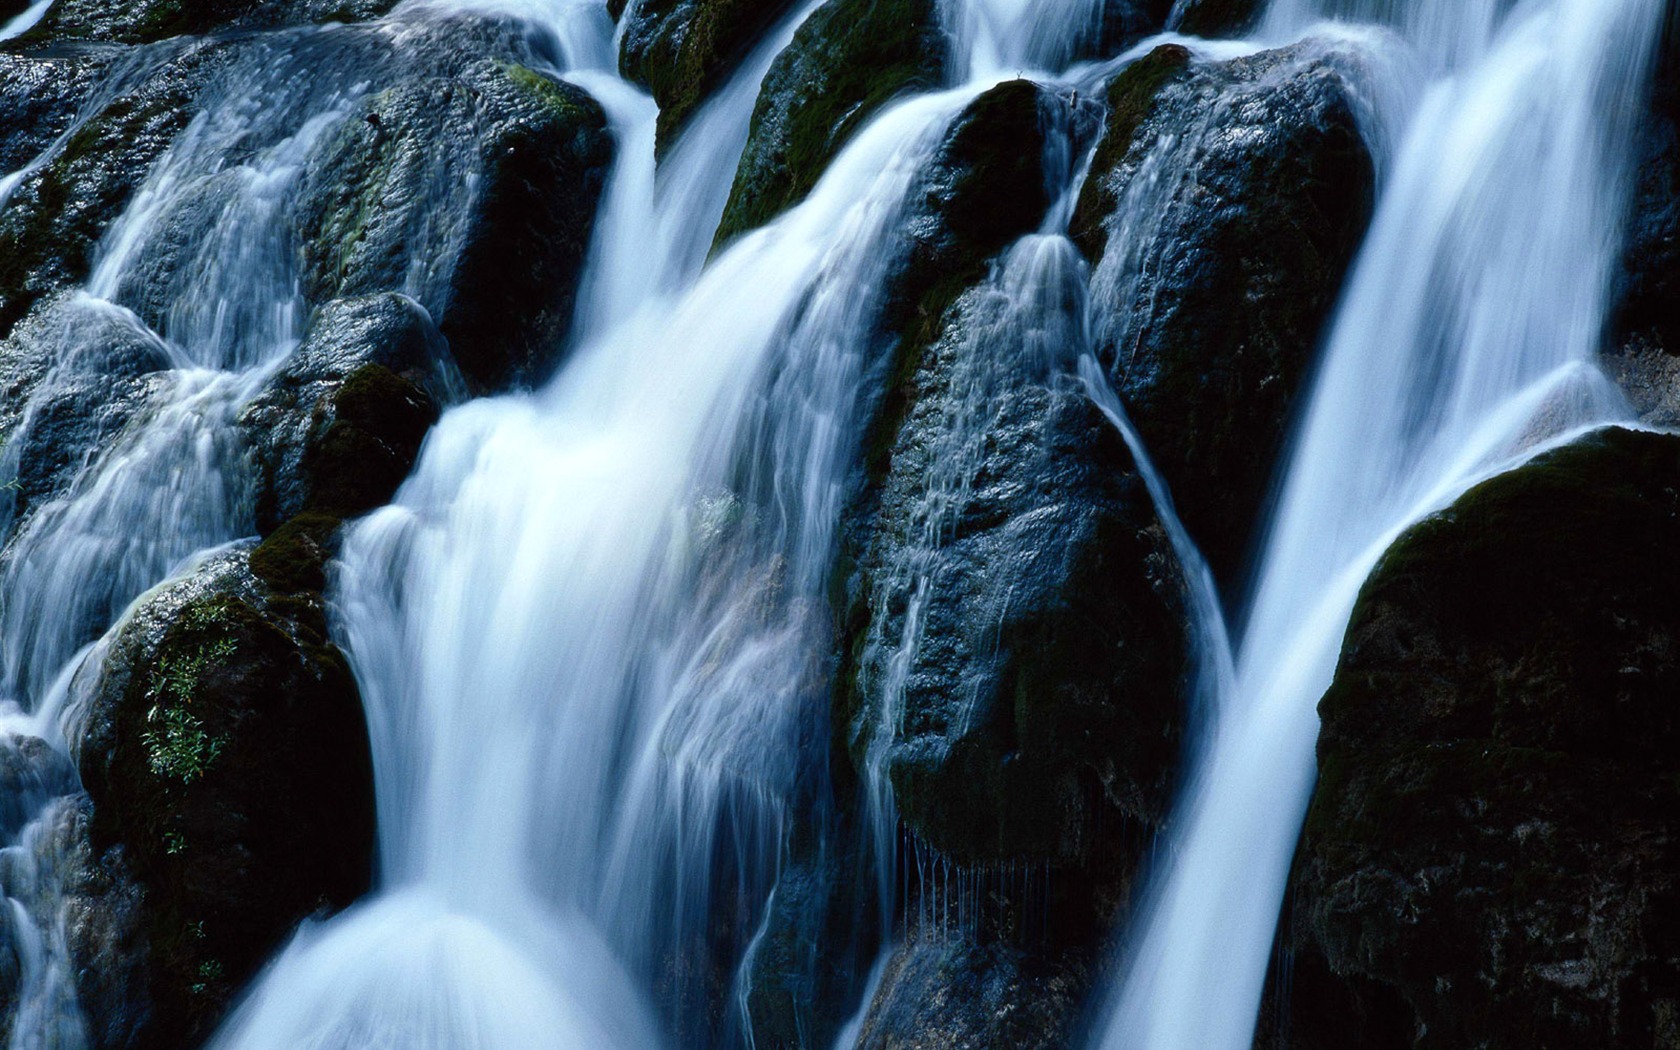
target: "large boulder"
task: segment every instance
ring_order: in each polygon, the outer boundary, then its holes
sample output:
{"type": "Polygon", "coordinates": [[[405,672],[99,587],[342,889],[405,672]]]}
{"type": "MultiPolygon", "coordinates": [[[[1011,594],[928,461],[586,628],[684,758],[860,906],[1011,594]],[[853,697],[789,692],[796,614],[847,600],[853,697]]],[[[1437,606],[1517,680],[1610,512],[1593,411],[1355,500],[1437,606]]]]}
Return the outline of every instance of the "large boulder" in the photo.
{"type": "Polygon", "coordinates": [[[256,501],[257,525],[265,535],[304,512],[344,517],[365,513],[388,502],[417,459],[421,442],[455,385],[442,338],[417,302],[395,293],[331,302],[316,314],[304,342],[241,413],[240,422],[252,450],[258,478],[256,501]]]}
{"type": "Polygon", "coordinates": [[[1680,437],[1612,429],[1595,434],[1474,489],[1397,540],[1361,593],[1333,685],[1321,702],[1320,774],[1292,882],[1293,995],[1285,1006],[1294,1047],[1671,1047],[1680,1045],[1680,786],[1675,774],[1680,717],[1680,437]]]}
{"type": "Polygon", "coordinates": [[[452,68],[419,70],[364,98],[328,143],[310,161],[297,214],[304,245],[306,295],[315,302],[387,291],[404,291],[422,304],[448,340],[454,359],[475,390],[543,378],[569,325],[578,280],[591,239],[596,207],[613,154],[604,113],[588,95],[510,61],[464,53],[452,68]]]}
{"type": "Polygon", "coordinates": [[[1357,125],[1346,58],[1309,43],[1223,62],[1196,64],[1184,49],[1168,44],[1120,72],[1108,88],[1108,130],[1073,221],[1074,237],[1095,264],[1091,287],[1097,353],[1172,490],[1180,515],[1224,585],[1236,586],[1296,399],[1373,205],[1373,164],[1357,125]]]}
{"type": "Polygon", "coordinates": [[[94,807],[90,838],[97,853],[120,850],[142,892],[151,1014],[137,1045],[162,1048],[194,1044],[214,1026],[232,996],[304,917],[345,906],[370,886],[374,857],[374,805],[371,754],[356,685],[341,654],[328,642],[322,602],[279,595],[251,573],[247,543],[213,557],[192,574],[147,596],[110,640],[103,662],[85,664],[78,768],[94,807]]]}
{"type": "Polygon", "coordinates": [[[751,131],[717,235],[718,243],[763,224],[804,198],[851,136],[896,95],[933,90],[945,81],[951,41],[941,25],[937,0],[830,0],[805,22],[768,72],[754,111],[751,131]]]}
{"type": "Polygon", "coordinates": [[[637,0],[625,14],[621,27],[622,50],[619,63],[625,76],[647,87],[659,105],[658,138],[662,149],[670,145],[685,122],[712,89],[722,82],[769,27],[793,8],[793,0],[637,0]]]}
{"type": "Polygon", "coordinates": [[[1018,1050],[1060,1050],[1078,1045],[1075,1036],[1090,979],[1082,968],[1047,963],[1042,957],[996,941],[980,942],[962,933],[931,933],[896,947],[883,972],[880,992],[863,1018],[856,1046],[861,1050],[961,1050],[965,1048],[1008,1047],[1018,1050]]]}
{"type": "Polygon", "coordinates": [[[1167,805],[1183,705],[1184,650],[1182,588],[1171,546],[1124,441],[1074,378],[1068,350],[1077,347],[1077,262],[1053,258],[1066,244],[1052,239],[1018,247],[1002,278],[964,293],[946,313],[939,337],[920,351],[906,385],[907,409],[887,449],[885,471],[868,495],[867,524],[860,523],[852,615],[856,672],[848,719],[856,764],[884,761],[903,821],[934,848],[967,863],[1027,859],[1081,867],[1098,847],[1098,828],[1128,819],[1155,824],[1167,805]]]}

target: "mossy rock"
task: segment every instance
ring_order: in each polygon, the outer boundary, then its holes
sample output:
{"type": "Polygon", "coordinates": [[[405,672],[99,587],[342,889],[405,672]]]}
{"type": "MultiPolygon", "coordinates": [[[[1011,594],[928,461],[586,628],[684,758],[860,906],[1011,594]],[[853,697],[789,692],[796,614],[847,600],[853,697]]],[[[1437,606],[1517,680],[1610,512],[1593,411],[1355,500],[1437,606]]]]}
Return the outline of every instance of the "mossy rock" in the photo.
{"type": "Polygon", "coordinates": [[[931,90],[944,83],[950,42],[941,26],[936,0],[831,0],[807,20],[767,74],[754,111],[752,128],[717,235],[719,245],[746,231],[762,225],[807,196],[848,140],[885,104],[899,95],[931,90]]]}
{"type": "Polygon", "coordinates": [[[93,690],[79,753],[80,774],[94,804],[92,843],[101,854],[120,848],[143,892],[153,1013],[136,1046],[161,1048],[195,1044],[213,1029],[231,998],[303,918],[347,905],[369,887],[373,865],[374,811],[371,756],[355,683],[341,654],[329,643],[321,605],[277,607],[246,566],[249,548],[240,546],[147,598],[115,637],[93,690]]]}
{"type": "Polygon", "coordinates": [[[57,0],[42,20],[18,41],[22,47],[78,41],[130,44],[150,43],[174,37],[200,35],[219,30],[265,28],[326,22],[354,22],[380,17],[396,5],[397,0],[138,0],[118,5],[99,0],[57,0]]]}
{"type": "Polygon", "coordinates": [[[1172,492],[1177,511],[1228,595],[1237,594],[1300,391],[1374,207],[1374,163],[1358,128],[1354,89],[1343,74],[1344,61],[1311,42],[1223,62],[1195,65],[1179,47],[1160,48],[1120,74],[1110,89],[1110,126],[1073,221],[1074,234],[1095,265],[1090,288],[1095,351],[1172,492]]]}
{"type": "MultiPolygon", "coordinates": [[[[1090,171],[1098,175],[1116,170],[1132,148],[1135,135],[1153,110],[1163,88],[1187,75],[1191,62],[1191,52],[1178,44],[1161,45],[1120,72],[1110,82],[1106,91],[1106,113],[1104,134],[1093,157],[1090,171]]],[[[1106,248],[1108,235],[1107,224],[1119,202],[1119,192],[1112,179],[1099,177],[1086,179],[1069,234],[1089,259],[1100,259],[1106,248]]]]}
{"type": "Polygon", "coordinates": [[[370,97],[311,160],[298,219],[304,246],[306,292],[314,302],[391,291],[412,293],[440,328],[461,371],[478,391],[515,382],[536,382],[545,376],[569,326],[576,290],[613,148],[603,111],[581,90],[551,81],[513,62],[469,58],[455,68],[406,77],[370,97]],[[439,260],[414,281],[415,259],[439,260]],[[437,222],[439,212],[453,216],[450,223],[437,222]]]}
{"type": "Polygon", "coordinates": [[[1334,682],[1320,705],[1319,780],[1293,878],[1292,948],[1310,976],[1287,1003],[1296,1046],[1635,1047],[1674,1046],[1680,985],[1680,785],[1673,762],[1680,729],[1680,437],[1612,429],[1597,433],[1474,489],[1397,540],[1361,593],[1334,682]]]}
{"type": "Polygon", "coordinates": [[[88,275],[97,243],[134,194],[150,168],[192,117],[196,94],[228,57],[224,49],[197,45],[182,50],[130,81],[98,112],[87,118],[42,167],[23,180],[0,212],[0,335],[6,334],[44,295],[80,283],[88,275]]]}
{"type": "Polygon", "coordinates": [[[420,305],[402,295],[389,293],[331,302],[316,313],[303,343],[239,415],[257,469],[256,508],[258,526],[265,536],[289,519],[304,512],[350,518],[386,504],[413,467],[423,440],[454,385],[444,341],[420,305]]]}
{"type": "Polygon", "coordinates": [[[791,0],[640,0],[628,14],[622,33],[621,70],[626,77],[649,88],[660,107],[657,136],[662,150],[669,147],[686,121],[711,90],[721,83],[764,33],[793,6],[791,0]]]}

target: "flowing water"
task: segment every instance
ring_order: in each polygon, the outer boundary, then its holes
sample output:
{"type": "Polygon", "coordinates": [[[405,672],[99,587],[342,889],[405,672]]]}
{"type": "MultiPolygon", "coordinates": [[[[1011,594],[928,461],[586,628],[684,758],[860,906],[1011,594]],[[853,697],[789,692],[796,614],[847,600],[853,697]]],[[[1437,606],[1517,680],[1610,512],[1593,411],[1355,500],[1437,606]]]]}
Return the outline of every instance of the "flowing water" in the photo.
{"type": "Polygon", "coordinates": [[[1106,1048],[1238,1048],[1250,1045],[1285,882],[1315,775],[1316,703],[1331,680],[1343,632],[1361,584],[1397,532],[1482,477],[1578,426],[1622,418],[1621,399],[1591,364],[1603,322],[1637,120],[1663,12],[1658,0],[1526,0],[1518,3],[1277,0],[1262,31],[1275,39],[1297,35],[1319,16],[1384,23],[1411,52],[1420,77],[1414,109],[1380,115],[1400,132],[1398,154],[1386,159],[1379,209],[1333,327],[1291,451],[1235,655],[1235,678],[1198,747],[1173,821],[1170,856],[1136,922],[1121,989],[1101,1043],[1106,1048]]]}
{"type": "MultiPolygon", "coordinates": [[[[854,137],[803,205],[712,255],[712,244],[763,77],[819,0],[797,5],[750,53],[655,165],[655,103],[615,73],[615,31],[602,0],[411,0],[384,24],[286,32],[227,72],[100,245],[92,278],[40,326],[45,368],[13,433],[26,435],[98,376],[131,375],[110,439],[30,501],[6,491],[0,768],[20,787],[0,800],[0,926],[22,964],[14,1047],[86,1046],[65,940],[65,831],[82,802],[67,752],[76,735],[75,669],[99,658],[130,602],[254,526],[236,416],[298,345],[307,315],[286,218],[309,158],[368,89],[369,48],[457,12],[514,16],[551,42],[552,69],[601,101],[618,145],[564,366],[542,389],[462,405],[446,414],[393,505],[356,524],[333,571],[334,625],[362,688],[376,761],[381,885],[337,919],[306,925],[259,979],[212,1044],[224,1048],[633,1048],[751,1041],[720,1015],[737,998],[797,820],[826,760],[831,642],[827,587],[880,339],[879,317],[914,187],[953,119],[978,93],[1023,69],[1054,83],[1104,28],[1098,0],[944,0],[958,71],[947,89],[895,101],[854,137]],[[191,200],[224,204],[163,272],[152,262],[191,200]]],[[[1295,39],[1326,17],[1381,24],[1401,88],[1373,91],[1384,195],[1302,421],[1239,640],[1227,641],[1213,583],[1118,402],[1085,352],[1083,266],[1064,234],[1083,165],[1069,128],[1048,135],[1059,204],[989,275],[972,335],[1001,356],[969,355],[960,412],[927,480],[921,544],[888,583],[915,600],[939,583],[943,512],[967,485],[1007,353],[1053,382],[1080,383],[1131,444],[1191,578],[1208,723],[1102,1039],[1113,1048],[1238,1047],[1248,1043],[1294,841],[1311,784],[1315,714],[1358,586],[1396,531],[1473,480],[1570,427],[1616,415],[1620,404],[1588,364],[1601,323],[1631,126],[1662,4],[1652,0],[1275,0],[1259,39],[1295,39]]],[[[897,825],[880,750],[865,771],[883,942],[891,934],[897,825]]],[[[912,615],[902,637],[871,641],[886,687],[920,642],[912,615]]],[[[1130,56],[1065,75],[1087,98],[1130,56]]],[[[31,166],[0,181],[0,202],[70,138],[74,126],[31,166]]],[[[0,32],[12,36],[47,10],[43,0],[0,32]]],[[[23,447],[0,450],[15,472],[23,447]]]]}

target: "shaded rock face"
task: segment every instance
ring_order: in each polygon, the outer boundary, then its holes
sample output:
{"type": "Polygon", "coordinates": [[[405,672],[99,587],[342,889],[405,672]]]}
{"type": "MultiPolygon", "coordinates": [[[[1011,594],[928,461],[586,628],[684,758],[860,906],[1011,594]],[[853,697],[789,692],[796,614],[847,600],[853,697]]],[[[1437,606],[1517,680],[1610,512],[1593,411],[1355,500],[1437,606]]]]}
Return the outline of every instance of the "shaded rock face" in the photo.
{"type": "Polygon", "coordinates": [[[625,76],[647,87],[659,105],[658,137],[661,148],[669,147],[685,122],[709,92],[723,80],[772,24],[795,7],[794,0],[637,0],[623,13],[620,65],[625,76]]]}
{"type": "Polygon", "coordinates": [[[1109,127],[1073,221],[1074,238],[1096,264],[1091,287],[1097,353],[1170,487],[1182,519],[1227,589],[1235,586],[1263,504],[1297,394],[1373,206],[1373,164],[1358,129],[1344,58],[1308,44],[1211,65],[1192,65],[1184,49],[1165,46],[1122,72],[1109,87],[1109,127]]]}
{"type": "Polygon", "coordinates": [[[1361,595],[1334,683],[1320,706],[1319,780],[1293,876],[1295,976],[1283,1046],[1664,1047],[1680,1045],[1680,845],[1674,760],[1680,727],[1680,437],[1608,429],[1472,490],[1445,512],[1413,528],[1389,551],[1361,595]]]}
{"type": "Polygon", "coordinates": [[[1263,5],[1257,0],[1176,0],[1169,22],[1170,28],[1187,35],[1209,38],[1240,37],[1256,28],[1263,13],[1263,5]]]}
{"type": "Polygon", "coordinates": [[[941,336],[922,351],[909,381],[909,405],[872,503],[868,542],[858,557],[860,602],[868,607],[858,660],[851,740],[860,766],[890,733],[889,772],[902,819],[935,848],[967,862],[1033,857],[1074,864],[1088,855],[1102,808],[1152,823],[1164,808],[1177,739],[1184,657],[1180,586],[1167,540],[1122,439],[1068,374],[1075,362],[1060,356],[1076,346],[1078,263],[1060,240],[1023,243],[999,280],[964,294],[946,314],[941,336]]]}
{"type": "Polygon", "coordinates": [[[1048,1050],[1074,1045],[1074,1028],[1090,981],[1081,971],[1045,964],[1041,958],[998,944],[979,944],[964,938],[932,937],[908,943],[895,951],[883,975],[882,990],[863,1021],[857,1046],[869,1050],[956,1050],[960,1048],[1009,1047],[1024,1050],[1048,1050]]]}
{"type": "Polygon", "coordinates": [[[938,0],[831,0],[808,19],[768,72],[755,107],[751,131],[717,236],[719,244],[763,224],[804,198],[851,136],[896,95],[931,90],[945,80],[951,40],[940,25],[938,0]]]}
{"type": "MultiPolygon", "coordinates": [[[[39,298],[86,279],[98,239],[139,187],[148,171],[192,117],[194,96],[228,57],[224,50],[206,44],[186,43],[153,55],[116,62],[106,82],[95,91],[85,80],[97,79],[103,63],[65,59],[8,56],[8,86],[26,94],[37,79],[69,73],[68,80],[93,97],[88,115],[77,123],[74,133],[0,203],[0,335],[5,335],[39,298]]],[[[37,137],[5,135],[11,148],[29,151],[37,137]]]]}
{"type": "Polygon", "coordinates": [[[1651,107],[1645,126],[1620,269],[1614,277],[1612,314],[1603,363],[1606,370],[1621,386],[1644,421],[1661,426],[1680,426],[1680,287],[1680,23],[1672,19],[1660,56],[1651,107]]]}
{"type": "Polygon", "coordinates": [[[344,906],[371,883],[374,845],[374,804],[371,757],[356,686],[343,657],[326,639],[325,615],[319,600],[284,600],[251,574],[244,545],[212,559],[191,576],[146,599],[115,637],[87,692],[78,766],[93,807],[91,842],[101,852],[121,848],[144,897],[144,927],[151,949],[147,966],[153,1013],[138,1045],[169,1047],[195,1042],[208,1032],[233,994],[303,917],[344,906]]]}
{"type": "Polygon", "coordinates": [[[604,114],[588,95],[504,60],[466,57],[455,69],[420,70],[362,101],[323,150],[311,160],[299,217],[306,263],[305,288],[314,301],[391,290],[406,293],[424,305],[445,335],[460,369],[477,391],[544,377],[567,327],[612,151],[604,114]],[[439,207],[455,214],[455,222],[438,222],[439,207]]]}
{"type": "Polygon", "coordinates": [[[258,469],[257,525],[266,534],[305,511],[344,517],[364,513],[388,502],[413,465],[422,441],[454,383],[442,338],[418,304],[396,293],[332,302],[318,313],[304,342],[246,407],[240,417],[258,469]]]}
{"type": "Polygon", "coordinates": [[[82,40],[131,44],[234,28],[269,28],[331,21],[352,22],[378,17],[396,5],[396,0],[138,0],[117,5],[97,0],[58,0],[39,24],[24,37],[24,42],[82,40]]]}

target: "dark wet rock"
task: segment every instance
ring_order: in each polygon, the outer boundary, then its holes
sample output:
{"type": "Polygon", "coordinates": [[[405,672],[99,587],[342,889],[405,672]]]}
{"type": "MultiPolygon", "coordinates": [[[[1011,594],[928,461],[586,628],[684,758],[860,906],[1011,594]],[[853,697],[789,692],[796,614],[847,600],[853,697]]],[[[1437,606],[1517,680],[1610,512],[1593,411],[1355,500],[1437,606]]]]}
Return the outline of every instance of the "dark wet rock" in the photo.
{"type": "Polygon", "coordinates": [[[951,41],[940,23],[938,0],[831,0],[807,20],[767,73],[753,116],[752,128],[717,236],[719,243],[763,224],[804,198],[851,136],[897,95],[933,90],[945,81],[951,41]]]}
{"type": "Polygon", "coordinates": [[[712,89],[722,82],[765,32],[793,7],[793,0],[638,0],[622,27],[621,69],[626,77],[646,86],[660,105],[658,133],[661,149],[669,146],[689,116],[712,89]]]}
{"type": "Polygon", "coordinates": [[[1624,249],[1612,292],[1613,311],[1604,356],[1605,369],[1621,386],[1645,422],[1661,426],[1680,426],[1680,31],[1673,22],[1660,59],[1656,82],[1640,142],[1635,189],[1629,212],[1624,249]]]}
{"type": "MultiPolygon", "coordinates": [[[[79,1016],[43,1022],[39,1016],[28,1034],[11,1031],[16,1019],[11,1010],[0,1011],[0,1039],[24,1035],[20,1045],[85,1045],[107,1050],[134,1048],[151,1012],[144,975],[149,951],[140,915],[141,891],[128,872],[120,848],[100,858],[93,855],[88,830],[91,807],[75,787],[68,759],[53,751],[51,762],[64,768],[53,776],[63,790],[32,814],[35,819],[12,846],[0,855],[0,893],[10,900],[0,912],[0,1003],[8,1007],[17,1002],[22,968],[17,949],[31,935],[45,938],[55,958],[61,949],[69,954],[57,959],[71,985],[59,991],[75,996],[79,1016]]],[[[38,740],[25,748],[45,749],[38,740]]]]}
{"type": "Polygon", "coordinates": [[[8,734],[0,734],[0,841],[11,842],[51,799],[73,792],[76,786],[74,767],[68,758],[39,738],[8,734]]]}
{"type": "Polygon", "coordinates": [[[305,292],[314,301],[401,290],[419,300],[446,336],[461,371],[477,389],[542,378],[570,321],[575,293],[612,151],[604,114],[588,95],[509,62],[478,58],[449,74],[408,77],[365,99],[324,148],[311,159],[299,219],[306,261],[305,292]]]}
{"type": "Polygon", "coordinates": [[[303,343],[242,412],[240,422],[251,446],[258,473],[257,522],[264,535],[305,511],[343,517],[358,515],[386,503],[413,466],[422,441],[453,385],[442,337],[418,303],[395,293],[332,302],[318,312],[303,343]]]}
{"type": "Polygon", "coordinates": [[[223,29],[262,29],[327,22],[354,22],[379,17],[396,5],[397,0],[131,0],[122,4],[98,0],[57,0],[42,20],[22,38],[22,43],[89,41],[130,44],[151,42],[173,37],[197,35],[223,29]]]}
{"type": "Polygon", "coordinates": [[[372,874],[374,823],[371,758],[357,690],[344,659],[327,639],[324,611],[319,600],[280,599],[247,567],[248,544],[214,557],[190,576],[151,595],[116,634],[104,662],[85,666],[88,710],[79,749],[80,774],[95,805],[91,841],[102,855],[120,846],[144,894],[144,927],[150,946],[148,984],[154,1007],[140,1046],[173,1047],[195,1043],[215,1024],[233,994],[304,917],[344,906],[367,889],[372,874]]]}
{"type": "Polygon", "coordinates": [[[1129,820],[1153,824],[1165,810],[1183,710],[1184,651],[1182,582],[1168,541],[1121,437],[1066,372],[1072,366],[1011,327],[1009,292],[986,286],[965,294],[945,316],[942,335],[921,352],[906,384],[907,410],[887,449],[885,468],[853,532],[857,570],[850,621],[857,670],[847,713],[854,758],[862,769],[877,741],[885,704],[900,709],[886,764],[903,821],[938,850],[962,862],[1034,858],[1080,868],[1100,853],[1098,827],[1129,820]],[[910,616],[921,641],[907,667],[896,653],[910,616]]]}
{"type": "Polygon", "coordinates": [[[1171,28],[1188,35],[1210,38],[1228,38],[1244,36],[1258,25],[1264,5],[1258,0],[1179,0],[1174,6],[1171,28]]]}
{"type": "Polygon", "coordinates": [[[0,51],[0,172],[11,173],[23,167],[69,127],[78,109],[92,93],[110,58],[95,54],[58,54],[46,57],[25,56],[0,51]]]}
{"type": "Polygon", "coordinates": [[[1294,993],[1287,1010],[1293,1047],[1666,1047],[1680,1045],[1680,799],[1674,764],[1680,724],[1680,437],[1608,429],[1480,486],[1397,541],[1362,592],[1333,685],[1320,704],[1319,779],[1293,877],[1294,993]]]}
{"type": "Polygon", "coordinates": [[[1097,352],[1172,491],[1179,513],[1224,585],[1234,587],[1263,504],[1298,392],[1373,207],[1373,165],[1356,123],[1345,58],[1308,44],[1210,65],[1188,65],[1184,50],[1165,46],[1119,75],[1110,90],[1110,121],[1101,168],[1094,168],[1073,222],[1076,239],[1096,264],[1091,286],[1097,352]]]}
{"type": "Polygon", "coordinates": [[[908,943],[896,949],[884,972],[881,989],[863,1023],[857,1045],[862,1050],[957,1050],[961,1048],[1008,1047],[1023,1050],[1059,1050],[1077,1045],[1073,1034],[1090,981],[1081,968],[1047,964],[1039,957],[997,943],[979,944],[966,937],[936,935],[908,943]]]}
{"type": "MultiPolygon", "coordinates": [[[[1078,120],[1066,101],[1024,78],[1002,83],[976,98],[953,122],[935,157],[910,190],[904,228],[909,247],[900,271],[891,283],[884,311],[884,328],[903,337],[905,347],[924,345],[936,336],[943,313],[961,291],[979,282],[993,258],[1016,239],[1037,229],[1051,203],[1045,148],[1052,127],[1064,129],[1078,120]]],[[[892,388],[881,418],[886,426],[895,428],[903,406],[892,388]]],[[[877,464],[880,433],[869,439],[872,466],[877,464]]],[[[914,353],[897,355],[901,363],[914,361],[914,353]]],[[[902,366],[894,383],[905,378],[902,366]]]]}
{"type": "Polygon", "coordinates": [[[203,85],[228,56],[224,50],[205,45],[175,47],[169,54],[123,69],[121,79],[102,93],[100,106],[40,168],[25,178],[0,210],[0,335],[4,335],[44,295],[82,281],[88,274],[96,243],[128,202],[152,165],[193,115],[192,102],[203,85]]]}
{"type": "Polygon", "coordinates": [[[0,505],[8,521],[16,523],[37,507],[68,490],[80,470],[122,432],[145,407],[170,364],[166,347],[125,309],[70,292],[42,304],[0,344],[0,461],[11,469],[12,484],[0,490],[0,505]]]}
{"type": "MultiPolygon", "coordinates": [[[[838,1033],[858,1008],[871,963],[879,949],[881,918],[874,868],[861,844],[853,813],[809,815],[794,826],[794,844],[780,870],[762,930],[744,964],[744,1019],[756,1046],[834,1046],[838,1033]]],[[[839,779],[849,790],[854,779],[842,768],[839,779]]]]}

